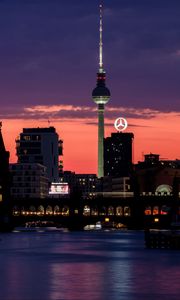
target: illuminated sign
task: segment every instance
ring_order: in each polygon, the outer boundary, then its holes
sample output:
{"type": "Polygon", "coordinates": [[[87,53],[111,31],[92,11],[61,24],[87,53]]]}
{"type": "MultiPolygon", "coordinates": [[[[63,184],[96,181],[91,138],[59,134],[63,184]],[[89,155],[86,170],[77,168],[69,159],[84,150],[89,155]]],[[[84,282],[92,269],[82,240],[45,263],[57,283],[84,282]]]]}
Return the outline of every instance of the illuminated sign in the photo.
{"type": "Polygon", "coordinates": [[[121,117],[120,117],[116,119],[114,123],[114,126],[116,130],[120,132],[125,130],[127,128],[128,124],[126,119],[121,117]]]}
{"type": "Polygon", "coordinates": [[[63,183],[64,182],[60,183],[52,183],[50,188],[49,193],[51,195],[65,195],[69,194],[69,187],[68,183],[63,183]]]}

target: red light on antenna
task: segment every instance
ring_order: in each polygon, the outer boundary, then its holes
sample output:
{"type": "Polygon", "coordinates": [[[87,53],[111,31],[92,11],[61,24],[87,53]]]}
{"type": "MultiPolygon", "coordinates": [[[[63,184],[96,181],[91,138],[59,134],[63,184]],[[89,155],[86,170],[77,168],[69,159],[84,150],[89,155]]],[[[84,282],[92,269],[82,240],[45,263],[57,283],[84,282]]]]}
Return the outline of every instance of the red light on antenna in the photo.
{"type": "Polygon", "coordinates": [[[100,80],[105,80],[107,78],[104,76],[98,76],[97,79],[100,80]]]}

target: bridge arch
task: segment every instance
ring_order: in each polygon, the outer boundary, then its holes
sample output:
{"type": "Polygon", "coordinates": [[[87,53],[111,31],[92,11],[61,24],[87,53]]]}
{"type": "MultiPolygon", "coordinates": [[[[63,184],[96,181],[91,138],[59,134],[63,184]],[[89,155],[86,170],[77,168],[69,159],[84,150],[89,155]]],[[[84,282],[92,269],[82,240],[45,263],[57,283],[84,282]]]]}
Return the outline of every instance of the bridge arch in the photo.
{"type": "Polygon", "coordinates": [[[39,205],[37,209],[37,215],[44,215],[45,211],[44,206],[43,205],[39,205]]]}
{"type": "Polygon", "coordinates": [[[113,216],[114,214],[114,207],[113,206],[109,206],[108,209],[108,216],[113,216]]]}
{"type": "Polygon", "coordinates": [[[106,215],[108,213],[106,212],[107,210],[105,206],[101,206],[103,207],[100,207],[99,211],[99,215],[106,215]]]}
{"type": "Polygon", "coordinates": [[[116,216],[123,216],[123,207],[122,206],[118,206],[117,208],[116,206],[116,216]]]}
{"type": "Polygon", "coordinates": [[[24,206],[21,206],[20,210],[20,214],[23,215],[27,214],[27,211],[24,206]]]}
{"type": "Polygon", "coordinates": [[[31,215],[33,215],[37,214],[37,212],[35,206],[31,205],[29,208],[29,211],[31,215]]]}
{"type": "Polygon", "coordinates": [[[83,215],[86,216],[90,216],[91,212],[90,207],[89,205],[85,205],[83,209],[83,215]]]}
{"type": "Polygon", "coordinates": [[[98,216],[98,207],[97,206],[93,206],[91,209],[91,215],[94,216],[98,216]]]}
{"type": "Polygon", "coordinates": [[[124,216],[126,217],[127,216],[131,216],[131,210],[129,206],[125,206],[124,209],[124,216]]]}
{"type": "Polygon", "coordinates": [[[52,215],[53,214],[53,210],[51,205],[49,205],[47,206],[45,212],[46,210],[46,215],[52,215]]]}
{"type": "Polygon", "coordinates": [[[159,213],[159,206],[153,206],[153,215],[158,215],[159,213]]]}
{"type": "Polygon", "coordinates": [[[163,205],[160,210],[160,214],[163,215],[167,215],[170,211],[170,207],[166,206],[168,205],[163,205]]]}
{"type": "Polygon", "coordinates": [[[60,215],[60,209],[59,205],[55,205],[54,208],[54,215],[60,215]]]}
{"type": "Polygon", "coordinates": [[[13,205],[12,212],[14,216],[19,216],[20,214],[20,209],[16,204],[14,207],[13,205]]]}
{"type": "Polygon", "coordinates": [[[145,215],[151,215],[152,214],[152,210],[151,206],[146,206],[144,212],[145,215]]]}
{"type": "Polygon", "coordinates": [[[69,215],[69,206],[64,205],[62,208],[62,215],[67,216],[69,215]]]}

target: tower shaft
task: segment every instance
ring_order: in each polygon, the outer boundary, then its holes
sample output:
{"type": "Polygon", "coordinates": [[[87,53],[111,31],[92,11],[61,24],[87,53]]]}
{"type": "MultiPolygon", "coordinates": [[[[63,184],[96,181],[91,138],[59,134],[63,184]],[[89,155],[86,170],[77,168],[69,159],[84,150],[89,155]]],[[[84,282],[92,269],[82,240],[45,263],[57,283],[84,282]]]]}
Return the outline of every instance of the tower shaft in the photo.
{"type": "Polygon", "coordinates": [[[100,178],[104,176],[104,104],[98,104],[98,178],[100,178]]]}

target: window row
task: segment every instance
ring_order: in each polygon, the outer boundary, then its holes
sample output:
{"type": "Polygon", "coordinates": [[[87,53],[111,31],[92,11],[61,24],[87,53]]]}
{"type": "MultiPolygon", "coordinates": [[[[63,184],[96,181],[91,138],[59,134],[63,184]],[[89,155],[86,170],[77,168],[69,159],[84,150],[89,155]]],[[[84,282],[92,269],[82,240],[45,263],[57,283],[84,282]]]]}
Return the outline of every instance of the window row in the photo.
{"type": "MultiPolygon", "coordinates": [[[[53,207],[49,205],[45,208],[42,204],[36,208],[35,206],[30,206],[29,208],[14,206],[12,212],[14,216],[25,215],[40,215],[38,216],[45,215],[64,215],[68,216],[70,208],[66,206],[61,207],[57,205],[53,207]]],[[[96,207],[91,207],[87,205],[83,207],[83,215],[86,216],[115,216],[113,215],[120,216],[131,216],[131,210],[129,206],[124,206],[126,207],[119,206],[114,208],[113,206],[105,207],[104,206],[100,208],[96,207]]]]}
{"type": "Polygon", "coordinates": [[[167,215],[170,211],[170,207],[169,207],[165,205],[164,205],[160,207],[158,206],[147,206],[145,209],[144,214],[147,215],[159,215],[159,214],[163,215],[167,215]]]}

